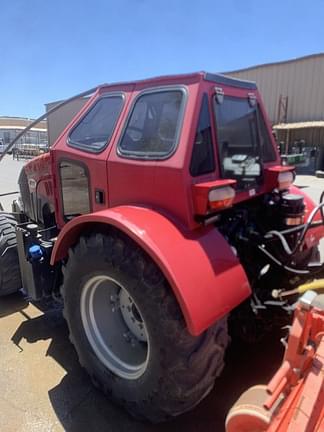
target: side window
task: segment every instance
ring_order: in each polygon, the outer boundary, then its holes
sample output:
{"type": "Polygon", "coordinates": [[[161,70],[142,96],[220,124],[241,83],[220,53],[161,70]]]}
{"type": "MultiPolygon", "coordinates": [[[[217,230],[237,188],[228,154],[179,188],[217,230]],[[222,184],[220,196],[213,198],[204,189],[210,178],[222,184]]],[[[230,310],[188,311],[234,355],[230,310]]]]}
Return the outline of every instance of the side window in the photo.
{"type": "Polygon", "coordinates": [[[59,167],[62,191],[63,211],[64,217],[67,219],[83,214],[90,213],[90,208],[89,183],[88,175],[85,167],[79,164],[68,161],[61,161],[59,167]]]}
{"type": "Polygon", "coordinates": [[[215,168],[215,164],[213,146],[212,140],[211,127],[210,114],[208,104],[208,97],[206,93],[203,98],[200,114],[199,121],[196,133],[195,138],[190,167],[190,172],[192,176],[197,176],[205,174],[212,172],[215,168]]]}
{"type": "Polygon", "coordinates": [[[265,121],[262,114],[261,110],[260,109],[258,110],[259,116],[260,138],[260,142],[261,148],[262,158],[264,162],[268,162],[275,161],[276,159],[276,155],[273,146],[272,142],[269,136],[268,130],[266,127],[265,121]]]}
{"type": "Polygon", "coordinates": [[[164,158],[170,154],[175,148],[178,140],[180,125],[182,119],[184,104],[184,92],[181,90],[169,90],[167,91],[161,91],[144,94],[137,99],[132,112],[128,120],[127,125],[120,142],[118,150],[120,154],[133,158],[155,159],[164,158]]]}
{"type": "Polygon", "coordinates": [[[103,150],[109,142],[122,108],[124,99],[122,95],[101,97],[74,128],[70,134],[68,142],[70,146],[76,147],[89,152],[99,152],[103,150]]]}

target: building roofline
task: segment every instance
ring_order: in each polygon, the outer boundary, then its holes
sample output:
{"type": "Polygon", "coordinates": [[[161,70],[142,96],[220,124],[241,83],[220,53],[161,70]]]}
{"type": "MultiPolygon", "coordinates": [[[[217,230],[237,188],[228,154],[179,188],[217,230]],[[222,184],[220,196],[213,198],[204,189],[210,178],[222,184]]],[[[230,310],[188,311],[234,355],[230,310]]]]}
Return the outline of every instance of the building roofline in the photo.
{"type": "Polygon", "coordinates": [[[324,53],[315,53],[313,54],[307,55],[286,60],[267,63],[260,64],[243,68],[227,71],[222,73],[227,75],[228,74],[239,72],[243,72],[251,70],[269,66],[284,64],[293,63],[297,61],[311,59],[309,58],[324,57],[324,53]]]}
{"type": "MultiPolygon", "coordinates": [[[[23,130],[27,127],[26,126],[8,125],[0,125],[0,130],[4,130],[8,129],[13,130],[23,130]]],[[[46,128],[42,128],[34,127],[29,130],[34,131],[40,131],[47,132],[47,130],[46,128]]]]}
{"type": "Polygon", "coordinates": [[[3,119],[11,119],[20,120],[31,121],[35,121],[35,119],[26,117],[12,116],[0,116],[0,120],[3,119]]]}
{"type": "Polygon", "coordinates": [[[303,121],[299,122],[281,123],[273,125],[272,128],[276,130],[288,130],[295,129],[316,128],[324,128],[324,120],[318,120],[314,121],[303,121]]]}

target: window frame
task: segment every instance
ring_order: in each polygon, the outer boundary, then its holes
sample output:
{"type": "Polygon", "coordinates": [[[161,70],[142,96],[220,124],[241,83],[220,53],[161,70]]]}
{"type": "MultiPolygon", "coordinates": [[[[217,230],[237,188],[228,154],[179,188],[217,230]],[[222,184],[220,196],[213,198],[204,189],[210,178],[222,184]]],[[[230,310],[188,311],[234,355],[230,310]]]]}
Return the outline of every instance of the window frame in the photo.
{"type": "Polygon", "coordinates": [[[175,153],[178,147],[184,121],[184,117],[187,105],[188,95],[188,90],[186,86],[182,85],[170,85],[168,86],[163,86],[144,89],[137,94],[133,100],[124,123],[118,142],[116,150],[117,155],[121,158],[135,160],[149,161],[156,160],[167,160],[175,153]],[[121,150],[121,143],[123,139],[130,120],[135,108],[136,104],[141,97],[150,94],[171,92],[169,91],[180,91],[182,94],[182,98],[176,130],[174,144],[168,153],[161,155],[140,152],[130,151],[121,150]]]}
{"type": "MultiPolygon", "coordinates": [[[[218,104],[216,97],[216,93],[213,96],[213,106],[216,138],[217,140],[217,155],[219,163],[219,167],[221,178],[225,178],[224,175],[224,169],[222,161],[221,153],[221,149],[219,145],[218,126],[217,106],[218,104]]],[[[262,180],[264,173],[263,174],[264,168],[264,164],[261,153],[260,132],[259,117],[258,108],[258,104],[256,104],[255,108],[256,128],[258,144],[258,155],[262,163],[260,164],[261,170],[260,176],[257,176],[262,180]]],[[[243,96],[229,95],[224,94],[224,100],[226,97],[229,98],[239,100],[243,100],[248,102],[248,98],[243,96]]]]}
{"type": "Polygon", "coordinates": [[[116,128],[118,121],[125,106],[126,96],[124,92],[120,91],[105,93],[96,99],[82,116],[72,128],[69,132],[67,139],[67,145],[70,147],[75,148],[82,151],[87,153],[98,154],[102,153],[109,145],[112,137],[116,128]],[[104,146],[99,149],[92,149],[84,145],[79,144],[70,139],[71,135],[74,131],[91,111],[99,102],[100,100],[108,98],[116,97],[116,96],[120,97],[122,100],[121,106],[119,112],[113,125],[111,136],[107,140],[104,146]]]}

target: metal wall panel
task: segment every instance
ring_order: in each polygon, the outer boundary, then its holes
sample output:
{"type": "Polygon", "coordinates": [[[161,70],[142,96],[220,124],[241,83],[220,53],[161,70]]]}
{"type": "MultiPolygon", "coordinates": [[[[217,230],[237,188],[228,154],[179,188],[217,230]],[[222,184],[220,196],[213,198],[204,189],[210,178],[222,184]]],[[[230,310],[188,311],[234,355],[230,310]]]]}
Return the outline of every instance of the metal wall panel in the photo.
{"type": "Polygon", "coordinates": [[[253,67],[236,71],[226,72],[224,74],[239,78],[251,80],[256,82],[261,93],[270,119],[273,123],[277,122],[279,99],[281,93],[284,97],[288,96],[288,101],[287,122],[293,122],[317,120],[324,120],[324,54],[317,54],[289,61],[263,65],[253,67]]]}
{"type": "MultiPolygon", "coordinates": [[[[49,145],[50,146],[52,145],[61,133],[74,117],[81,109],[88,100],[88,98],[81,98],[71,102],[59,109],[48,117],[47,122],[49,145]]],[[[48,111],[62,101],[59,101],[46,104],[46,111],[48,111]]]]}

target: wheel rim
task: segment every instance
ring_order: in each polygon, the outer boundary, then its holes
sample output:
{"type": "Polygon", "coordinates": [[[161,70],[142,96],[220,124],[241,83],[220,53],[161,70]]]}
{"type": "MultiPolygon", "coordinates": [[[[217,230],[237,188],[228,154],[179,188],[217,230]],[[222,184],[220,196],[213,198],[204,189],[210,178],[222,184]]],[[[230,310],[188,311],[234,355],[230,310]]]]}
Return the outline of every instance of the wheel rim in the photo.
{"type": "Polygon", "coordinates": [[[81,297],[81,316],[83,325],[89,342],[98,358],[107,368],[120,377],[128,379],[138,379],[145,371],[147,366],[149,355],[149,340],[145,323],[138,307],[126,289],[116,281],[109,277],[104,275],[98,275],[89,279],[83,287],[81,297]]]}

